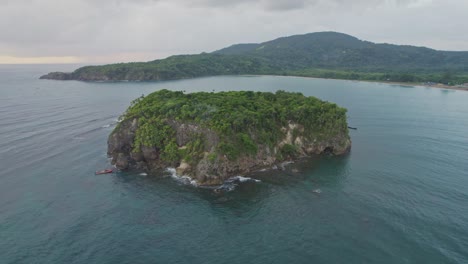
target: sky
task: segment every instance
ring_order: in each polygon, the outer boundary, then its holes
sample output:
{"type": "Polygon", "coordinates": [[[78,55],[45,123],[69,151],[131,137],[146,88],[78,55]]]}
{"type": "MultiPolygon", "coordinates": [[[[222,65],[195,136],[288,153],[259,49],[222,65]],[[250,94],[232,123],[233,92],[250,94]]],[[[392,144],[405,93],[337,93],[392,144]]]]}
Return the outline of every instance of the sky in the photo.
{"type": "Polygon", "coordinates": [[[285,36],[324,31],[335,31],[352,35],[360,39],[380,43],[404,44],[429,47],[444,50],[468,50],[468,18],[468,0],[0,0],[0,64],[21,63],[87,63],[92,64],[152,60],[178,54],[192,54],[217,50],[238,43],[258,43],[285,36]]]}

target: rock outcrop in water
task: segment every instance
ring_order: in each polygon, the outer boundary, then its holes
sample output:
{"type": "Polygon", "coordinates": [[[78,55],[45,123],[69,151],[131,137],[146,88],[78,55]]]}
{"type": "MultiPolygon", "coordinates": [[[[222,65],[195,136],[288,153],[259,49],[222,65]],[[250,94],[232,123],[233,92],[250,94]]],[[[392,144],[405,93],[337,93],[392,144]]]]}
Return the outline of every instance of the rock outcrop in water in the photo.
{"type": "Polygon", "coordinates": [[[346,110],[330,103],[296,93],[279,92],[275,93],[245,92],[203,93],[187,94],[163,90],[136,100],[123,116],[122,120],[109,137],[108,142],[108,153],[117,168],[125,170],[130,169],[143,170],[151,173],[169,167],[176,167],[179,175],[188,175],[202,185],[213,185],[220,184],[230,177],[264,168],[268,168],[277,163],[301,157],[325,153],[339,155],[347,153],[351,146],[346,119],[346,110]]]}

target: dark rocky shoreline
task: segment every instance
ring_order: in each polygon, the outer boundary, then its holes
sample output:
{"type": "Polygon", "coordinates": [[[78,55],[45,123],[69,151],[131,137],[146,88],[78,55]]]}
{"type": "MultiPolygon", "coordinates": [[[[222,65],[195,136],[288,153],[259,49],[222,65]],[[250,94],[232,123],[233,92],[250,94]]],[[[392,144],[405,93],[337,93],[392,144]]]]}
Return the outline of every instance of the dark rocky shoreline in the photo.
{"type": "MultiPolygon", "coordinates": [[[[291,124],[285,129],[285,138],[274,147],[272,152],[268,146],[259,145],[257,154],[253,156],[243,156],[236,160],[230,160],[225,156],[212,160],[210,156],[210,150],[214,149],[219,143],[219,138],[214,131],[193,124],[176,122],[169,122],[176,132],[177,144],[180,148],[184,148],[192,135],[202,133],[205,137],[205,152],[203,157],[196,165],[191,165],[182,160],[175,164],[177,175],[187,175],[202,185],[219,185],[231,177],[238,175],[245,175],[263,169],[267,169],[289,160],[296,160],[289,158],[278,159],[277,151],[285,144],[295,144],[298,148],[299,152],[296,159],[322,154],[341,155],[347,154],[351,147],[351,140],[347,134],[339,134],[326,140],[309,140],[304,137],[293,138],[292,131],[302,125],[291,124]]],[[[160,159],[160,150],[156,147],[143,147],[137,152],[133,151],[136,132],[138,128],[138,118],[122,121],[108,138],[108,154],[112,159],[112,163],[118,168],[124,170],[140,170],[154,174],[172,165],[160,159]]]]}

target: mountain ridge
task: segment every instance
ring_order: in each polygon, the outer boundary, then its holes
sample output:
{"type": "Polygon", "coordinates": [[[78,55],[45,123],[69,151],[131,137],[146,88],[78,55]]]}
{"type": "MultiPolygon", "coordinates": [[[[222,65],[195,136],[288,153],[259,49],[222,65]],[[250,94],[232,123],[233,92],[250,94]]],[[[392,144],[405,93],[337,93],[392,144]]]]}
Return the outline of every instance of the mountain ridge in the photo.
{"type": "Polygon", "coordinates": [[[466,65],[468,64],[468,52],[464,51],[441,51],[425,47],[419,47],[408,45],[400,45],[384,43],[374,43],[369,41],[361,40],[353,36],[342,33],[334,32],[318,32],[279,38],[269,41],[256,44],[249,44],[241,50],[238,50],[239,44],[213,52],[220,54],[248,55],[266,58],[276,58],[275,53],[297,59],[303,62],[300,66],[307,67],[315,67],[368,70],[371,69],[380,69],[388,71],[397,68],[420,70],[434,69],[442,70],[467,71],[466,65]]]}

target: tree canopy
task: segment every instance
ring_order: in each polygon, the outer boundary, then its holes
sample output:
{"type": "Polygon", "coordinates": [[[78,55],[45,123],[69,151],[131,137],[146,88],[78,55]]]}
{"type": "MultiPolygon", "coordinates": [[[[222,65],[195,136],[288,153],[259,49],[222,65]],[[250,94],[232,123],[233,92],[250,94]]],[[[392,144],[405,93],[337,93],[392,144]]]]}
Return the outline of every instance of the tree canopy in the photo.
{"type": "Polygon", "coordinates": [[[284,136],[284,127],[291,123],[300,124],[305,129],[295,132],[306,137],[314,137],[320,139],[330,137],[340,133],[347,133],[346,110],[332,103],[322,101],[314,97],[307,97],[299,93],[280,91],[273,93],[245,91],[237,91],[214,93],[203,92],[186,94],[167,90],[162,90],[134,100],[121,119],[138,118],[139,125],[134,145],[137,150],[143,146],[154,146],[160,149],[165,158],[171,160],[177,160],[181,155],[188,159],[201,155],[203,151],[203,137],[193,136],[193,140],[189,143],[182,153],[178,153],[175,137],[175,130],[170,126],[171,121],[195,124],[216,132],[220,138],[221,142],[218,146],[217,153],[234,159],[242,155],[256,155],[258,145],[274,147],[284,136]]]}

